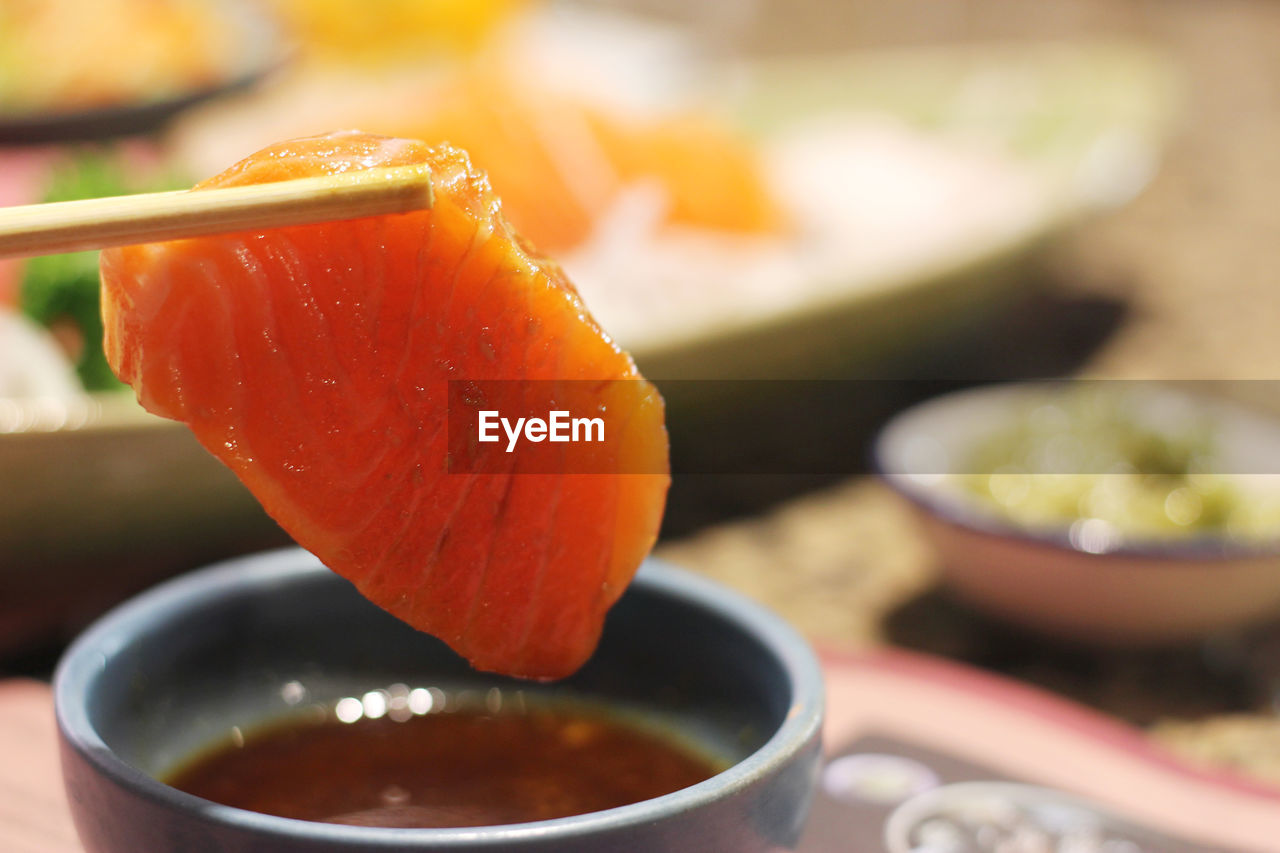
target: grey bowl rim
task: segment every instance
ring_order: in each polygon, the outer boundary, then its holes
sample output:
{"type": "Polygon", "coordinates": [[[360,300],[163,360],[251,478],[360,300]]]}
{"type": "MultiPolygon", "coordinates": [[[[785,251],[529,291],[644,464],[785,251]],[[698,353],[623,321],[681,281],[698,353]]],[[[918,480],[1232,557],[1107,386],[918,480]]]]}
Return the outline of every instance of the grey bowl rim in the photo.
{"type": "Polygon", "coordinates": [[[632,583],[653,592],[674,596],[738,625],[773,655],[791,680],[792,699],[782,724],[757,751],[708,780],[657,798],[589,814],[528,823],[460,828],[396,828],[345,826],[266,815],[213,802],[172,788],[117,757],[94,729],[83,701],[87,686],[105,667],[106,656],[126,643],[132,635],[163,623],[176,611],[194,603],[204,606],[247,587],[282,594],[282,585],[330,572],[317,558],[300,548],[288,547],[218,562],[157,585],[109,611],[77,636],[58,662],[53,681],[55,715],[60,737],[98,773],[136,796],[198,816],[198,820],[291,840],[368,845],[371,849],[407,849],[470,845],[476,849],[519,842],[581,839],[598,832],[638,827],[714,804],[774,773],[811,742],[819,742],[826,695],[820,665],[813,649],[797,631],[769,609],[720,584],[648,557],[632,583]]]}
{"type": "MultiPolygon", "coordinates": [[[[871,444],[870,468],[877,478],[919,510],[946,524],[987,536],[1027,545],[1069,552],[1090,559],[1118,559],[1209,564],[1246,559],[1280,558],[1280,540],[1252,544],[1213,534],[1198,535],[1179,540],[1132,539],[1101,552],[1086,551],[1070,541],[1069,526],[1033,528],[987,514],[929,488],[910,483],[905,473],[889,465],[885,449],[891,436],[905,428],[910,418],[929,408],[945,409],[947,405],[962,399],[1004,396],[1065,383],[1064,379],[1016,380],[981,384],[930,397],[895,414],[879,428],[871,444]]],[[[1254,416],[1274,421],[1272,417],[1242,404],[1230,401],[1214,401],[1218,406],[1247,412],[1254,416]]],[[[1187,397],[1199,399],[1189,392],[1175,391],[1187,397]]]]}

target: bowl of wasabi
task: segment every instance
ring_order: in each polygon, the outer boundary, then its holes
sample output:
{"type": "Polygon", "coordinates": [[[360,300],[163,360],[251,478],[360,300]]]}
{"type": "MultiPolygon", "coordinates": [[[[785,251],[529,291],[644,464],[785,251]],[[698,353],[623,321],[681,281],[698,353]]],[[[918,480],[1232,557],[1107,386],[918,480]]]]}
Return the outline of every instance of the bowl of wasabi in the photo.
{"type": "Polygon", "coordinates": [[[1016,383],[973,388],[933,399],[900,413],[879,433],[872,453],[881,478],[911,505],[924,533],[936,551],[941,576],[958,597],[1003,620],[1043,634],[1089,644],[1145,646],[1183,642],[1280,615],[1280,420],[1219,395],[1219,383],[1199,383],[1190,389],[1136,381],[1076,380],[1016,383]]]}

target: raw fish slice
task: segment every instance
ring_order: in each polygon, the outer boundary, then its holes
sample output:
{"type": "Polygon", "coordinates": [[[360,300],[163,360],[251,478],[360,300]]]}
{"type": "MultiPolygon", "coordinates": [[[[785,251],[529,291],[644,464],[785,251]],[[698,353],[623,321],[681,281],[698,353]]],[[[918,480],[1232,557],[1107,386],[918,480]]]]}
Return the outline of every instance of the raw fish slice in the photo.
{"type": "Polygon", "coordinates": [[[199,187],[220,187],[423,162],[430,169],[437,202],[430,211],[120,248],[101,253],[106,344],[111,365],[150,411],[186,422],[206,448],[233,469],[285,530],[373,601],[417,628],[439,636],[478,668],[524,677],[557,678],[576,671],[596,647],[603,619],[655,541],[669,480],[662,400],[623,352],[599,329],[557,266],[533,254],[507,226],[486,180],[457,148],[346,132],[281,143],[261,151],[199,187]],[[465,380],[506,411],[552,405],[608,415],[609,441],[593,445],[537,445],[508,455],[500,445],[458,444],[458,422],[448,421],[450,380],[465,380]]]}

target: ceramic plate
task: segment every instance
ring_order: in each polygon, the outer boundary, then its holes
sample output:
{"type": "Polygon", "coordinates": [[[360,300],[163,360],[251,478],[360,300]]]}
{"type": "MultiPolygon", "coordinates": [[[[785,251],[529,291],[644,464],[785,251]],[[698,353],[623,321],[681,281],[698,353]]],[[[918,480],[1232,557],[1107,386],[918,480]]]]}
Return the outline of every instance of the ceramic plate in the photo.
{"type": "MultiPolygon", "coordinates": [[[[616,331],[649,375],[659,378],[782,378],[844,375],[892,352],[920,345],[948,327],[982,316],[1021,287],[1016,266],[1049,238],[1087,216],[1121,205],[1136,195],[1154,174],[1177,101],[1177,77],[1161,56],[1133,44],[1091,43],[925,49],[780,60],[746,66],[736,72],[734,110],[741,123],[766,143],[781,143],[802,126],[828,135],[827,151],[842,138],[867,151],[861,173],[855,163],[839,175],[855,192],[877,193],[884,209],[860,199],[868,213],[852,212],[848,252],[789,287],[785,294],[720,299],[705,313],[676,299],[654,311],[653,323],[626,322],[616,331]],[[953,183],[950,192],[927,199],[910,160],[890,150],[898,144],[916,147],[915,157],[953,183]],[[912,209],[894,200],[916,199],[940,220],[932,229],[913,226],[912,209]],[[1001,193],[1000,206],[982,210],[982,198],[1001,193]],[[911,230],[922,231],[895,246],[884,244],[911,230]],[[886,220],[896,216],[900,227],[885,228],[886,220]]],[[[797,174],[821,191],[821,176],[797,174]]]]}
{"type": "MultiPolygon", "coordinates": [[[[1177,98],[1176,76],[1162,56],[1133,44],[1092,42],[904,49],[714,64],[683,31],[576,13],[545,21],[524,40],[531,75],[553,90],[615,109],[708,111],[723,114],[756,142],[784,229],[763,238],[665,226],[665,195],[633,184],[597,222],[595,238],[557,256],[599,320],[653,378],[811,378],[848,375],[897,352],[909,352],[952,327],[980,322],[1021,286],[1017,265],[1046,240],[1081,218],[1129,201],[1154,174],[1177,98]],[[565,80],[584,66],[599,69],[601,81],[565,80]]],[[[321,131],[393,108],[420,91],[430,70],[399,69],[367,78],[306,67],[254,98],[225,103],[185,118],[172,136],[176,156],[194,174],[211,174],[276,138],[321,131]]]]}
{"type": "Polygon", "coordinates": [[[69,111],[30,113],[0,113],[0,145],[26,145],[103,139],[156,132],[181,112],[216,97],[249,88],[283,62],[285,53],[281,35],[274,23],[254,4],[237,0],[210,7],[226,20],[235,37],[237,52],[225,78],[213,84],[158,98],[95,108],[69,111]]]}
{"type": "MultiPolygon", "coordinates": [[[[978,235],[930,246],[788,289],[785,300],[729,300],[712,316],[684,310],[676,302],[660,309],[667,322],[630,322],[619,337],[653,378],[813,376],[867,362],[894,347],[918,345],[946,326],[996,305],[1019,287],[1014,264],[1056,231],[1090,213],[1126,201],[1153,171],[1173,99],[1170,73],[1156,58],[1129,46],[1096,46],[1000,47],[815,58],[757,64],[736,72],[734,109],[744,124],[763,139],[778,139],[803,122],[833,114],[874,116],[943,151],[949,146],[997,151],[1032,194],[1022,196],[1026,212],[978,235]],[[674,322],[688,314],[697,322],[674,322]]],[[[104,603],[160,573],[199,564],[227,552],[261,546],[278,534],[233,476],[203,450],[183,426],[147,415],[125,393],[93,396],[64,406],[0,400],[0,551],[0,604],[0,650],[94,609],[87,599],[104,603]]]]}

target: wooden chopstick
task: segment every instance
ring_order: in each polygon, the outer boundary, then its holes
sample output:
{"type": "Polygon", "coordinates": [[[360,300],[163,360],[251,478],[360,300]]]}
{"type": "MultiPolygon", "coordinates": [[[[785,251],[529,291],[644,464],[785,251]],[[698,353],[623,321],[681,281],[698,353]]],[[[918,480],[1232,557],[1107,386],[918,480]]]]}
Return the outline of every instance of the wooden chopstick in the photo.
{"type": "Polygon", "coordinates": [[[231,232],[406,212],[431,207],[433,196],[428,169],[424,164],[357,171],[248,186],[193,191],[187,190],[0,208],[0,258],[78,251],[231,232]]]}

